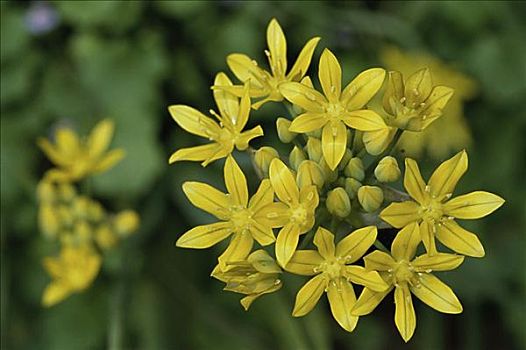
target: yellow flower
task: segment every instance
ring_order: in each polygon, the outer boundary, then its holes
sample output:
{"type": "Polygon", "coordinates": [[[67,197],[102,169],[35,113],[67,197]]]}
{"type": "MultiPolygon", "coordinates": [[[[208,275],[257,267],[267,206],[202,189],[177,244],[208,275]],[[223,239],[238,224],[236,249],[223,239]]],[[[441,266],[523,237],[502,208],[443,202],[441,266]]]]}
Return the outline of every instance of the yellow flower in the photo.
{"type": "Polygon", "coordinates": [[[296,317],[304,316],[314,308],[324,291],[327,293],[332,313],[337,322],[346,330],[350,332],[354,330],[359,317],[351,315],[351,310],[355,304],[356,298],[352,283],[359,284],[380,292],[386,290],[388,286],[377,272],[369,271],[359,265],[349,265],[361,258],[374,242],[377,235],[377,230],[375,226],[369,226],[354,231],[344,238],[335,246],[333,233],[321,227],[317,231],[314,238],[314,243],[319,251],[309,250],[298,250],[286,266],[287,271],[300,275],[313,276],[299,291],[296,297],[295,306],[292,314],[296,317]]]}
{"type": "Polygon", "coordinates": [[[55,134],[56,145],[52,145],[46,138],[39,138],[37,142],[39,146],[50,160],[58,168],[50,170],[46,175],[47,179],[59,181],[76,181],[90,175],[103,172],[111,168],[124,157],[125,153],[123,149],[117,149],[107,152],[109,146],[114,132],[114,123],[107,119],[98,123],[91,132],[86,140],[81,140],[77,134],[71,129],[63,127],[57,130],[55,134]]]}
{"type": "Polygon", "coordinates": [[[341,79],[342,72],[338,60],[330,50],[325,49],[320,58],[319,67],[319,78],[324,94],[304,84],[294,82],[282,84],[280,90],[287,100],[304,109],[305,113],[298,116],[292,121],[289,131],[300,133],[306,133],[322,129],[321,143],[323,155],[329,167],[333,170],[337,167],[344,155],[347,144],[347,130],[346,125],[351,127],[352,118],[365,119],[382,119],[374,112],[363,108],[381,87],[385,76],[385,71],[380,68],[369,69],[359,74],[342,92],[341,79]]]}
{"type": "MultiPolygon", "coordinates": [[[[280,91],[280,85],[287,82],[299,82],[305,75],[309,67],[314,50],[320,39],[319,37],[314,37],[307,42],[301,51],[295,63],[287,74],[287,49],[285,36],[277,20],[273,18],[267,27],[267,36],[268,50],[265,51],[269,61],[271,73],[259,67],[256,62],[246,55],[237,53],[231,54],[227,57],[227,64],[236,77],[244,84],[250,83],[250,88],[249,93],[251,98],[261,98],[258,102],[254,103],[252,107],[257,109],[267,102],[272,101],[283,101],[283,96],[280,91]]],[[[220,82],[216,82],[213,88],[219,90],[224,90],[241,97],[243,93],[243,85],[238,85],[232,86],[220,82]]]]}
{"type": "Polygon", "coordinates": [[[223,271],[219,265],[212,271],[211,276],[221,281],[226,283],[224,290],[231,291],[247,295],[240,301],[245,310],[248,310],[253,301],[262,295],[274,292],[280,289],[282,285],[279,275],[283,272],[271,256],[263,250],[256,250],[243,260],[232,262],[228,262],[229,267],[228,271],[223,271]]]}
{"type": "Polygon", "coordinates": [[[60,256],[56,258],[48,257],[44,259],[43,264],[47,272],[49,273],[53,280],[46,288],[43,294],[42,301],[43,305],[48,307],[60,302],[72,294],[87,289],[97,275],[101,264],[101,258],[93,249],[88,246],[73,247],[68,245],[63,247],[60,253],[60,256]]]}
{"type": "Polygon", "coordinates": [[[471,134],[463,110],[464,101],[471,99],[476,93],[476,83],[468,76],[451,65],[444,63],[438,58],[425,53],[403,52],[396,48],[389,47],[382,51],[380,57],[383,63],[390,69],[399,71],[403,74],[409,74],[417,67],[428,67],[433,73],[433,82],[440,85],[446,84],[454,89],[455,93],[446,106],[442,117],[437,120],[422,132],[405,132],[399,143],[399,148],[404,149],[409,156],[420,156],[425,149],[434,159],[443,159],[452,151],[458,151],[471,143],[471,134]]]}
{"type": "Polygon", "coordinates": [[[231,261],[239,261],[245,258],[252,249],[254,239],[263,246],[273,243],[275,239],[272,229],[277,224],[266,216],[265,207],[273,202],[274,194],[269,179],[263,180],[254,196],[249,201],[247,183],[245,176],[233,157],[229,156],[226,161],[224,168],[224,177],[228,195],[207,184],[198,182],[185,182],[182,189],[192,204],[215,216],[222,221],[215,223],[196,227],[188,231],[179,238],[176,243],[178,247],[202,249],[210,247],[232,235],[229,246],[219,258],[219,265],[224,271],[227,267],[227,263],[231,261]]]}
{"type": "Polygon", "coordinates": [[[397,235],[392,244],[391,255],[377,250],[364,257],[366,270],[378,271],[384,280],[390,287],[383,291],[375,291],[367,285],[352,308],[351,315],[360,316],[371,313],[384,298],[388,294],[394,289],[395,313],[395,323],[403,339],[407,342],[413,335],[416,325],[416,317],[412,301],[411,293],[432,308],[440,312],[452,314],[462,313],[462,306],[455,294],[449,287],[431,273],[433,271],[448,271],[457,268],[463,261],[465,257],[453,254],[439,253],[433,256],[423,255],[414,258],[420,239],[419,226],[415,222],[402,229],[397,235]]]}
{"type": "Polygon", "coordinates": [[[281,226],[283,226],[276,239],[275,250],[277,261],[282,266],[286,265],[294,253],[297,247],[300,235],[305,233],[311,229],[315,222],[314,212],[318,205],[319,201],[317,189],[315,185],[306,186],[300,189],[296,183],[295,178],[290,169],[280,159],[274,159],[271,163],[269,171],[270,182],[280,202],[273,204],[266,209],[266,215],[281,226]]]}
{"type": "Polygon", "coordinates": [[[415,221],[420,224],[420,232],[422,240],[429,254],[436,254],[435,237],[446,246],[456,252],[465,255],[475,257],[483,257],[485,253],[482,245],[476,235],[464,229],[456,223],[454,219],[476,219],[488,215],[500,207],[505,202],[502,198],[489,192],[477,191],[456,197],[451,199],[453,191],[458,181],[468,168],[468,157],[466,151],[461,151],[455,156],[441,164],[433,173],[427,185],[424,183],[417,164],[413,159],[406,158],[405,165],[404,186],[414,201],[407,201],[399,203],[392,203],[379,214],[382,219],[393,226],[398,228],[403,227],[415,221]]]}
{"type": "Polygon", "coordinates": [[[352,117],[350,121],[350,126],[364,132],[363,141],[367,151],[374,156],[383,152],[392,141],[397,130],[422,131],[442,115],[442,111],[453,94],[453,89],[445,86],[433,86],[429,69],[425,68],[414,73],[404,82],[402,75],[399,71],[390,71],[387,87],[383,99],[383,108],[386,113],[383,117],[378,114],[352,117]]]}
{"type": "MultiPolygon", "coordinates": [[[[209,111],[218,119],[219,124],[192,107],[184,105],[173,105],[169,107],[169,112],[178,125],[189,133],[209,139],[212,143],[178,150],[171,155],[169,163],[185,160],[194,161],[202,161],[202,165],[205,166],[214,161],[229,156],[235,148],[242,151],[248,149],[248,144],[252,139],[264,135],[261,126],[242,132],[248,121],[250,110],[250,99],[247,85],[240,100],[235,96],[223,90],[214,90],[213,95],[219,110],[219,115],[212,110],[209,111]]],[[[231,86],[231,82],[224,73],[217,73],[215,80],[215,84],[231,86]]]]}

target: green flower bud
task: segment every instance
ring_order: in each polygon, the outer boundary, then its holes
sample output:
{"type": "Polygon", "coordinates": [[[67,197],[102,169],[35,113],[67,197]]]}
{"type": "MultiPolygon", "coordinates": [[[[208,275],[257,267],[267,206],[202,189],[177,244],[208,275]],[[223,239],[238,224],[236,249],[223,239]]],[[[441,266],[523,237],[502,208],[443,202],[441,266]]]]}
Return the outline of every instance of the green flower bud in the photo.
{"type": "Polygon", "coordinates": [[[84,242],[90,240],[92,235],[92,231],[90,225],[85,221],[77,221],[74,226],[74,234],[76,238],[77,238],[79,242],[84,242]]]}
{"type": "Polygon", "coordinates": [[[138,215],[135,211],[131,210],[124,210],[117,214],[114,220],[114,227],[116,231],[119,236],[127,236],[132,233],[138,229],[140,220],[138,215]]]}
{"type": "Polygon", "coordinates": [[[358,191],[358,198],[359,202],[366,212],[372,212],[378,209],[381,205],[383,201],[384,197],[382,189],[376,186],[361,186],[358,191]]]}
{"type": "Polygon", "coordinates": [[[351,204],[350,199],[345,190],[341,187],[338,187],[330,191],[329,191],[327,195],[326,206],[328,210],[331,214],[340,218],[344,218],[348,216],[351,212],[351,204]]]}
{"type": "Polygon", "coordinates": [[[48,203],[52,202],[56,200],[56,194],[54,185],[49,181],[41,180],[43,181],[40,181],[37,187],[37,194],[39,201],[48,203]]]}
{"type": "Polygon", "coordinates": [[[39,209],[39,226],[45,237],[52,238],[56,237],[58,232],[60,228],[60,221],[56,211],[52,205],[48,204],[42,204],[39,209]]]}
{"type": "Polygon", "coordinates": [[[381,182],[393,182],[399,179],[401,172],[395,158],[390,156],[385,156],[387,157],[382,158],[375,169],[374,173],[376,178],[381,182]]]}
{"type": "Polygon", "coordinates": [[[92,221],[97,222],[101,221],[104,217],[105,215],[105,211],[101,204],[95,201],[90,201],[88,208],[87,215],[88,213],[88,219],[92,221]]]}
{"type": "Polygon", "coordinates": [[[318,139],[313,137],[309,137],[306,146],[309,159],[315,161],[315,162],[319,162],[322,157],[322,150],[321,141],[318,139]]]}
{"type": "Polygon", "coordinates": [[[353,178],[346,178],[345,181],[344,187],[347,193],[351,199],[355,199],[357,195],[357,193],[359,189],[362,185],[362,183],[357,180],[353,178]]]}
{"type": "Polygon", "coordinates": [[[306,156],[304,152],[299,148],[295,146],[291,152],[289,156],[289,163],[292,168],[297,171],[301,163],[305,160],[306,160],[306,156]]]}
{"type": "Polygon", "coordinates": [[[347,149],[346,149],[343,157],[338,166],[338,170],[343,170],[351,159],[352,159],[353,155],[351,150],[347,149]]]}
{"type": "Polygon", "coordinates": [[[325,182],[327,183],[331,183],[337,180],[338,176],[338,172],[337,169],[333,170],[329,167],[324,158],[322,157],[319,163],[318,163],[320,166],[323,172],[325,178],[325,182]]]}
{"type": "Polygon", "coordinates": [[[68,183],[63,183],[59,185],[58,190],[61,200],[68,202],[74,199],[76,195],[76,191],[73,185],[72,185],[68,183]]]}
{"type": "Polygon", "coordinates": [[[322,133],[322,129],[318,129],[311,132],[307,132],[306,135],[309,137],[318,138],[316,139],[321,139],[322,133]]]}
{"type": "Polygon", "coordinates": [[[361,159],[357,157],[353,157],[355,158],[350,159],[344,170],[344,174],[348,177],[351,177],[359,181],[363,181],[363,180],[365,176],[363,163],[361,159]]]}
{"type": "Polygon", "coordinates": [[[296,137],[297,133],[289,131],[289,128],[291,124],[291,121],[287,119],[281,117],[277,119],[276,124],[278,136],[281,142],[285,143],[289,143],[296,137]]]}
{"type": "Polygon", "coordinates": [[[109,249],[113,247],[117,244],[118,240],[118,238],[115,233],[111,230],[110,226],[106,224],[104,224],[95,230],[95,240],[99,247],[103,249],[109,249]]]}
{"type": "Polygon", "coordinates": [[[319,191],[323,187],[325,179],[323,172],[320,166],[316,162],[309,160],[304,160],[300,165],[297,172],[296,181],[299,187],[301,188],[312,185],[316,185],[319,191]]]}
{"type": "Polygon", "coordinates": [[[73,210],[69,207],[65,205],[59,205],[57,209],[58,217],[62,226],[69,226],[73,225],[75,218],[73,210]]]}
{"type": "Polygon", "coordinates": [[[255,152],[254,157],[254,161],[257,168],[261,172],[264,177],[268,177],[268,172],[271,161],[275,158],[279,158],[279,154],[277,150],[271,147],[265,146],[267,147],[262,147],[255,152]]]}
{"type": "Polygon", "coordinates": [[[88,209],[90,201],[89,197],[83,196],[78,196],[73,202],[73,207],[72,205],[73,215],[77,218],[84,218],[88,216],[88,209]]]}

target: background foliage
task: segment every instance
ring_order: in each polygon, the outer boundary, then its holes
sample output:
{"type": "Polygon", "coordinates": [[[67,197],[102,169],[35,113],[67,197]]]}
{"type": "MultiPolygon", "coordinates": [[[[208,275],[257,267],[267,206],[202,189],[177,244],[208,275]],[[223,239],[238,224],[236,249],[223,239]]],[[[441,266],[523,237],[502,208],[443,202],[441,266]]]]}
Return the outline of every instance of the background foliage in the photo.
{"type": "MultiPolygon", "coordinates": [[[[278,2],[110,2],[1,2],[1,349],[94,349],[108,346],[143,349],[352,349],[416,348],[437,349],[526,349],[525,275],[526,189],[525,141],[526,117],[522,104],[526,97],[525,2],[278,2]],[[237,295],[221,291],[222,284],[208,277],[220,250],[177,250],[172,243],[190,226],[210,220],[186,201],[179,185],[188,178],[221,185],[220,164],[203,169],[197,164],[166,165],[170,152],[194,141],[171,121],[166,106],[177,102],[192,105],[204,111],[214,107],[209,87],[216,71],[226,70],[225,55],[243,51],[263,63],[266,25],[272,17],[278,18],[288,36],[289,52],[296,53],[307,39],[317,34],[323,38],[319,46],[332,48],[342,61],[346,82],[359,70],[379,64],[379,51],[386,45],[428,52],[471,76],[479,84],[478,95],[464,107],[474,142],[469,148],[470,168],[457,190],[461,193],[483,188],[507,198],[507,204],[493,215],[468,226],[479,234],[488,254],[483,260],[467,259],[461,269],[441,276],[451,284],[464,304],[464,314],[453,316],[442,315],[416,302],[418,323],[415,338],[405,347],[393,324],[394,305],[386,299],[372,316],[362,318],[353,334],[345,333],[332,319],[324,302],[301,320],[290,317],[295,292],[302,279],[292,280],[282,291],[259,299],[248,313],[242,311],[237,295]],[[106,257],[102,272],[91,289],[47,310],[40,306],[41,293],[48,280],[39,261],[55,250],[41,237],[36,226],[35,184],[49,165],[35,145],[36,137],[50,135],[59,124],[71,125],[84,133],[103,117],[112,117],[118,126],[114,145],[126,149],[129,155],[121,164],[93,181],[92,194],[112,208],[136,207],[143,219],[140,232],[106,257]]],[[[254,114],[272,136],[274,117],[285,111],[268,106],[254,114]]],[[[423,161],[429,172],[439,161],[423,161]]]]}

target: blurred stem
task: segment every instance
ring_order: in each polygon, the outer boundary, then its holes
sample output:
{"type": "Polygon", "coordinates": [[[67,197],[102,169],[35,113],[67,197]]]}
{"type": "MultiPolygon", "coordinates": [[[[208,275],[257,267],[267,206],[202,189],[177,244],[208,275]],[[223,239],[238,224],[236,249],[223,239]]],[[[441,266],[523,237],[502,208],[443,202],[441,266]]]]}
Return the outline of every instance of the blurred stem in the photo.
{"type": "Polygon", "coordinates": [[[124,349],[123,339],[124,329],[124,320],[126,289],[126,266],[125,261],[127,250],[127,245],[123,244],[122,251],[119,257],[119,270],[115,276],[115,281],[111,297],[109,311],[110,312],[109,319],[108,342],[108,349],[113,350],[120,350],[124,349]]]}

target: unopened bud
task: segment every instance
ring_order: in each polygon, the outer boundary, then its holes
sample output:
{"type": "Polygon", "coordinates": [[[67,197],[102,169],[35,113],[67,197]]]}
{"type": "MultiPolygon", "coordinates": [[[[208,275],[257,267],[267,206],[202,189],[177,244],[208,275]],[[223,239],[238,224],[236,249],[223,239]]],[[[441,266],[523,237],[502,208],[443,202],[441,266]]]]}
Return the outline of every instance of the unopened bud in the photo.
{"type": "Polygon", "coordinates": [[[279,154],[277,150],[271,147],[266,146],[257,150],[254,155],[254,161],[256,166],[261,172],[264,177],[268,177],[268,173],[270,164],[273,159],[279,158],[279,154]]]}
{"type": "Polygon", "coordinates": [[[309,137],[306,146],[309,159],[315,161],[315,162],[319,162],[322,157],[322,148],[321,141],[317,138],[313,137],[309,137]]]}
{"type": "Polygon", "coordinates": [[[104,209],[101,204],[95,201],[90,201],[88,208],[88,216],[89,220],[97,222],[101,221],[104,217],[105,213],[104,209]]]}
{"type": "Polygon", "coordinates": [[[399,168],[398,164],[395,158],[390,156],[387,156],[380,160],[380,161],[375,169],[374,174],[378,181],[383,182],[393,182],[399,179],[401,172],[399,168]]]}
{"type": "Polygon", "coordinates": [[[367,212],[372,212],[376,210],[380,207],[382,203],[384,198],[382,189],[376,186],[361,186],[358,191],[358,198],[359,202],[363,208],[367,212]]]}
{"type": "Polygon", "coordinates": [[[295,146],[291,152],[289,156],[289,163],[292,168],[297,171],[301,163],[305,160],[306,160],[306,156],[304,152],[299,148],[295,146]]]}
{"type": "Polygon", "coordinates": [[[296,137],[297,133],[289,131],[289,128],[291,124],[291,121],[287,119],[281,117],[277,119],[276,124],[278,136],[281,142],[285,143],[289,143],[296,137]]]}
{"type": "Polygon", "coordinates": [[[118,240],[118,238],[108,225],[101,225],[95,232],[95,240],[99,247],[103,249],[109,249],[113,247],[117,244],[118,240]]]}
{"type": "Polygon", "coordinates": [[[346,149],[343,157],[338,166],[338,170],[343,170],[351,159],[352,159],[353,155],[351,150],[347,149],[346,149]]]}
{"type": "Polygon", "coordinates": [[[363,185],[359,181],[353,178],[346,178],[345,181],[344,187],[347,193],[351,199],[352,199],[356,198],[358,190],[363,185]]]}
{"type": "Polygon", "coordinates": [[[319,191],[323,186],[325,181],[322,169],[316,162],[309,160],[304,160],[300,165],[297,172],[296,182],[300,188],[306,187],[312,185],[316,185],[319,191]]]}
{"type": "Polygon", "coordinates": [[[326,184],[327,183],[331,183],[337,180],[338,176],[338,172],[337,169],[332,170],[328,165],[324,158],[322,157],[318,164],[319,164],[323,172],[326,184]]]}
{"type": "Polygon", "coordinates": [[[88,213],[88,209],[90,201],[89,197],[84,196],[80,196],[76,198],[75,199],[73,203],[73,215],[77,218],[83,218],[87,217],[88,213]]]}
{"type": "Polygon", "coordinates": [[[330,213],[340,218],[344,218],[348,216],[351,212],[351,204],[350,199],[345,190],[341,187],[338,187],[328,192],[326,202],[326,206],[329,212],[330,213]]]}
{"type": "Polygon", "coordinates": [[[39,225],[42,232],[46,237],[51,238],[56,237],[60,227],[59,218],[53,206],[49,204],[42,204],[39,209],[39,225]]]}
{"type": "Polygon", "coordinates": [[[69,183],[61,183],[58,188],[61,200],[68,202],[74,199],[76,195],[76,191],[74,187],[74,186],[69,183]]]}
{"type": "Polygon", "coordinates": [[[318,129],[310,132],[308,132],[305,134],[309,137],[313,137],[319,139],[321,138],[322,133],[322,129],[318,129]]]}
{"type": "Polygon", "coordinates": [[[78,242],[84,242],[91,239],[92,233],[92,231],[89,224],[85,221],[77,221],[74,226],[74,233],[75,237],[80,241],[78,242]]]}
{"type": "Polygon", "coordinates": [[[124,210],[117,214],[114,220],[114,226],[116,231],[119,236],[126,236],[132,233],[138,229],[140,220],[138,215],[135,211],[131,210],[124,210]]]}
{"type": "Polygon", "coordinates": [[[345,165],[344,173],[347,177],[351,177],[359,181],[363,181],[363,180],[365,176],[363,163],[361,159],[357,157],[355,157],[351,159],[350,160],[346,166],[345,165]]]}
{"type": "Polygon", "coordinates": [[[72,226],[75,219],[74,213],[71,208],[65,205],[61,205],[57,207],[57,212],[60,222],[61,226],[72,226]]]}
{"type": "Polygon", "coordinates": [[[44,203],[44,202],[48,203],[53,202],[56,198],[55,188],[53,184],[49,181],[48,181],[43,180],[39,182],[37,189],[37,194],[39,201],[44,203]]]}

